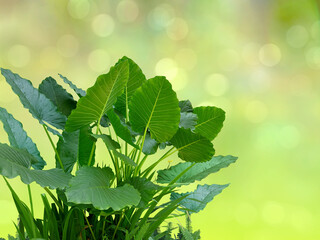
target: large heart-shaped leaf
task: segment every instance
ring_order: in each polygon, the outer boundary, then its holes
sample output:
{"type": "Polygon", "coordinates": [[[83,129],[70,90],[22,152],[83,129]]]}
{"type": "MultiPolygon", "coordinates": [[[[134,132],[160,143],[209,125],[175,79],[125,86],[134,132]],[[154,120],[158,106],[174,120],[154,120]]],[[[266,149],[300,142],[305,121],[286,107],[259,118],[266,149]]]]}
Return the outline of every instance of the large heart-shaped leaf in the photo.
{"type": "MultiPolygon", "coordinates": [[[[180,185],[188,184],[192,183],[196,181],[200,181],[205,178],[209,175],[218,171],[222,168],[226,168],[232,163],[234,163],[238,158],[233,156],[227,155],[229,156],[215,156],[209,161],[201,163],[198,163],[190,169],[189,169],[187,174],[182,175],[176,182],[176,184],[182,184],[180,185]]],[[[183,162],[169,168],[170,169],[159,170],[158,175],[157,182],[165,184],[165,183],[169,183],[185,170],[193,164],[189,162],[183,162]]]]}
{"type": "Polygon", "coordinates": [[[170,82],[164,77],[156,77],[147,81],[139,88],[134,93],[129,104],[129,115],[133,130],[137,132],[141,132],[148,128],[151,134],[151,137],[159,142],[164,142],[170,140],[177,130],[179,126],[180,114],[179,102],[175,93],[172,89],[170,82]]]}
{"type": "Polygon", "coordinates": [[[132,185],[126,184],[123,186],[115,188],[110,188],[110,182],[113,177],[113,173],[111,169],[107,167],[103,168],[93,167],[88,167],[86,166],[79,169],[76,175],[70,182],[70,187],[66,191],[66,195],[69,201],[73,203],[80,204],[92,204],[96,208],[100,210],[105,210],[111,208],[116,211],[128,206],[132,206],[138,204],[140,200],[140,195],[138,191],[132,185]]]}
{"type": "Polygon", "coordinates": [[[189,129],[179,128],[177,132],[174,136],[170,141],[174,147],[176,147],[178,151],[178,156],[182,159],[189,162],[202,162],[209,161],[212,157],[214,155],[215,151],[212,144],[208,139],[204,137],[199,134],[194,133],[189,129]]]}
{"type": "MultiPolygon", "coordinates": [[[[7,82],[11,85],[12,89],[18,96],[21,102],[25,108],[27,108],[34,118],[36,118],[41,124],[48,123],[58,129],[64,129],[66,121],[66,116],[65,116],[57,110],[57,108],[44,94],[40,93],[37,89],[33,87],[30,81],[20,77],[18,74],[13,73],[7,69],[1,69],[1,73],[5,78],[7,82]]],[[[59,133],[48,127],[48,129],[55,134],[59,133]]]]}
{"type": "Polygon", "coordinates": [[[38,184],[43,187],[48,187],[52,189],[63,188],[67,186],[70,179],[71,179],[72,175],[67,173],[60,169],[40,170],[34,170],[30,169],[31,164],[37,160],[30,154],[25,150],[20,149],[8,146],[7,144],[0,144],[0,174],[8,178],[14,178],[20,176],[22,183],[29,184],[35,181],[38,184]]]}
{"type": "Polygon", "coordinates": [[[64,82],[70,86],[70,88],[74,90],[74,91],[80,98],[85,96],[86,94],[86,93],[83,89],[79,88],[75,85],[69,80],[67,78],[60,74],[58,74],[64,82]]]}
{"type": "Polygon", "coordinates": [[[127,114],[127,110],[128,104],[132,96],[136,89],[140,87],[145,81],[146,83],[146,78],[142,71],[139,67],[134,61],[127,57],[123,57],[123,58],[119,60],[118,64],[122,62],[123,61],[128,61],[129,65],[129,74],[127,83],[125,87],[124,92],[121,96],[119,96],[117,101],[115,104],[115,108],[122,113],[125,117],[126,119],[127,114]]]}
{"type": "Polygon", "coordinates": [[[212,141],[218,134],[223,126],[223,123],[225,119],[225,113],[222,109],[215,107],[198,107],[194,109],[193,113],[197,114],[198,118],[197,124],[195,127],[195,132],[196,132],[212,141]]]}
{"type": "Polygon", "coordinates": [[[122,94],[125,86],[128,79],[128,61],[123,61],[110,69],[110,72],[106,74],[100,75],[97,79],[96,83],[92,87],[87,90],[86,96],[80,98],[77,104],[77,108],[73,110],[67,121],[66,126],[66,131],[74,131],[82,127],[90,124],[95,121],[99,121],[99,125],[102,117],[107,111],[113,108],[113,105],[116,101],[118,96],[122,94]]]}
{"type": "Polygon", "coordinates": [[[71,112],[75,107],[76,109],[76,102],[73,98],[71,94],[70,94],[60,85],[56,82],[56,80],[51,77],[47,77],[39,86],[39,92],[41,92],[57,106],[58,110],[66,116],[69,116],[71,112]]]}
{"type": "Polygon", "coordinates": [[[190,215],[192,213],[196,213],[204,209],[207,204],[208,203],[213,200],[213,198],[217,195],[222,192],[222,190],[229,186],[229,184],[223,185],[215,185],[217,184],[210,185],[204,184],[206,185],[198,185],[197,189],[194,192],[178,193],[175,192],[171,193],[171,201],[173,201],[182,197],[183,196],[188,196],[180,202],[181,207],[184,207],[181,209],[177,209],[184,212],[185,210],[189,211],[190,215]]]}
{"type": "Polygon", "coordinates": [[[43,168],[46,164],[46,163],[40,155],[40,153],[36,145],[23,129],[23,127],[22,123],[17,120],[9,113],[3,108],[0,107],[0,120],[2,121],[3,125],[4,128],[8,136],[9,141],[11,145],[12,146],[20,149],[24,149],[34,156],[37,160],[36,162],[31,165],[35,169],[43,169],[43,168]]]}

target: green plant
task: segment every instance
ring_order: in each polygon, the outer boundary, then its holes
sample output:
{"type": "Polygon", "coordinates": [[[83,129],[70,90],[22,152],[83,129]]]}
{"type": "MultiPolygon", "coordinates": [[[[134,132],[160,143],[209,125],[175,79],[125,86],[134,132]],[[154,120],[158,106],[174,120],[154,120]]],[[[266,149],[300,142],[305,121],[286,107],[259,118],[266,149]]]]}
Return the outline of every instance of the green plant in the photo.
{"type": "MultiPolygon", "coordinates": [[[[78,101],[51,77],[46,78],[37,89],[33,87],[31,82],[8,70],[1,69],[2,74],[18,96],[22,104],[42,126],[55,153],[56,168],[47,170],[43,169],[46,164],[36,146],[23,129],[23,125],[4,109],[0,107],[0,119],[8,136],[10,145],[0,143],[0,171],[11,192],[19,214],[19,221],[16,226],[18,239],[99,239],[136,239],[160,239],[166,235],[170,239],[171,227],[161,235],[158,230],[164,221],[176,216],[176,209],[182,215],[190,214],[201,210],[228,185],[199,185],[194,192],[178,193],[179,187],[199,181],[236,161],[236,157],[228,156],[214,156],[215,151],[211,142],[221,130],[225,117],[224,111],[216,107],[199,107],[193,108],[189,100],[179,101],[168,80],[164,77],[157,77],[147,80],[139,67],[129,58],[123,56],[108,73],[100,75],[94,85],[85,92],[60,75],[63,81],[71,87],[79,98],[78,101]],[[38,183],[52,200],[51,204],[45,194],[41,195],[44,207],[43,217],[39,219],[34,216],[30,183],[38,183]],[[28,185],[30,208],[21,201],[6,179],[18,177],[28,185]],[[176,153],[183,161],[176,165],[157,171],[158,164],[176,153]],[[97,166],[95,153],[97,140],[105,144],[107,153],[104,157],[102,166],[97,166]],[[160,158],[150,159],[158,150],[164,152],[160,158]],[[58,136],[58,143],[53,143],[52,134],[58,136]]],[[[180,239],[188,239],[190,230],[179,225],[180,239]]]]}

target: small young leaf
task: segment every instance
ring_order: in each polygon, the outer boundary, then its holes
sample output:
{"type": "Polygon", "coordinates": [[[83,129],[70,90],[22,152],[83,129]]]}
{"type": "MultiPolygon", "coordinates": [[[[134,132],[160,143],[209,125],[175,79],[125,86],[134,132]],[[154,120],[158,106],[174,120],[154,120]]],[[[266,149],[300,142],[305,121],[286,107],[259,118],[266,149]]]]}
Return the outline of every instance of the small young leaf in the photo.
{"type": "Polygon", "coordinates": [[[66,190],[66,194],[69,201],[78,204],[92,204],[96,208],[100,210],[105,210],[111,207],[113,210],[117,211],[125,207],[130,206],[137,205],[140,200],[140,195],[138,191],[132,186],[127,184],[123,186],[115,188],[110,188],[110,182],[113,177],[113,174],[111,169],[107,167],[103,168],[94,167],[90,167],[84,166],[78,170],[76,175],[70,182],[70,187],[66,190]]]}
{"type": "Polygon", "coordinates": [[[196,132],[205,137],[211,141],[217,136],[223,126],[223,123],[225,119],[225,113],[222,109],[215,107],[196,107],[198,108],[194,108],[194,112],[198,117],[198,121],[196,126],[195,127],[195,132],[196,132]]]}
{"type": "Polygon", "coordinates": [[[182,100],[184,101],[179,101],[179,105],[181,113],[182,112],[193,112],[193,108],[191,102],[188,100],[182,100]]]}
{"type": "Polygon", "coordinates": [[[56,80],[51,77],[47,77],[39,86],[39,92],[42,93],[55,104],[60,112],[66,116],[69,116],[72,110],[76,108],[76,102],[73,98],[71,94],[70,94],[60,85],[56,82],[56,80]]]}
{"type": "MultiPolygon", "coordinates": [[[[226,188],[230,184],[222,185],[215,185],[217,184],[210,185],[204,184],[206,185],[198,185],[197,189],[193,192],[179,193],[174,193],[176,192],[171,193],[171,201],[173,201],[177,199],[179,199],[184,196],[186,196],[186,198],[181,201],[180,204],[182,207],[188,209],[189,212],[190,210],[190,214],[192,213],[196,213],[204,209],[207,204],[208,203],[217,195],[222,192],[222,190],[226,188]]],[[[177,209],[184,212],[186,210],[182,209],[177,209]]]]}
{"type": "Polygon", "coordinates": [[[36,145],[23,129],[23,127],[22,123],[17,120],[3,108],[0,107],[0,119],[2,122],[5,130],[8,135],[9,141],[11,145],[12,146],[20,149],[24,149],[27,151],[37,159],[38,160],[34,163],[32,164],[32,168],[41,170],[46,164],[46,163],[40,155],[40,153],[38,150],[36,145]]]}
{"type": "Polygon", "coordinates": [[[207,139],[196,133],[192,133],[190,129],[179,128],[177,132],[174,136],[170,141],[173,145],[173,146],[177,148],[178,152],[178,156],[182,159],[189,162],[203,162],[207,161],[211,159],[215,152],[212,143],[207,139]]]}
{"type": "MultiPolygon", "coordinates": [[[[9,70],[5,69],[1,69],[1,73],[5,78],[7,82],[11,85],[12,89],[18,96],[21,102],[25,108],[27,108],[34,118],[35,118],[42,124],[48,123],[58,129],[64,129],[66,121],[66,116],[58,112],[57,108],[44,94],[40,93],[37,89],[33,87],[30,81],[22,78],[17,74],[13,73],[9,70]]],[[[55,134],[58,133],[55,131],[51,131],[55,134]]]]}
{"type": "Polygon", "coordinates": [[[179,126],[180,114],[179,103],[176,94],[172,89],[170,82],[164,77],[156,77],[147,81],[139,88],[134,93],[129,104],[129,110],[130,121],[132,125],[132,129],[137,132],[141,132],[148,128],[151,134],[151,137],[159,142],[164,142],[170,140],[177,130],[179,126]]]}
{"type": "Polygon", "coordinates": [[[198,118],[197,115],[191,112],[181,112],[181,114],[179,126],[180,128],[191,129],[193,132],[195,129],[196,124],[197,126],[197,122],[198,118]]]}
{"type": "Polygon", "coordinates": [[[147,133],[146,136],[143,147],[142,152],[147,155],[150,155],[155,154],[158,148],[159,144],[157,141],[151,138],[150,133],[147,133]]]}
{"type": "Polygon", "coordinates": [[[80,98],[85,96],[86,94],[86,93],[83,89],[79,88],[75,85],[69,80],[67,78],[60,74],[58,74],[63,81],[71,87],[71,89],[75,90],[74,91],[80,98]]]}
{"type": "Polygon", "coordinates": [[[77,104],[77,108],[73,110],[67,121],[66,126],[66,131],[74,131],[82,127],[90,124],[95,121],[98,121],[100,125],[100,120],[106,112],[113,108],[113,105],[116,101],[118,96],[121,95],[128,79],[128,61],[123,61],[110,69],[110,72],[99,76],[94,86],[88,89],[86,96],[80,98],[77,104]]]}

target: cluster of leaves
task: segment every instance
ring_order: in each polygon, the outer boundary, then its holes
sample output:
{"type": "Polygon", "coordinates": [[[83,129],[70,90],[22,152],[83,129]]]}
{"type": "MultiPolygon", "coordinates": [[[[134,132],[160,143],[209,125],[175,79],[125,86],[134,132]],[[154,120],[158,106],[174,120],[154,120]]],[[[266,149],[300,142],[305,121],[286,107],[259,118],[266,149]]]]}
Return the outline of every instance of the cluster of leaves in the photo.
{"type": "MultiPolygon", "coordinates": [[[[198,185],[194,192],[178,192],[180,187],[203,179],[236,161],[236,156],[214,156],[215,152],[212,142],[222,128],[226,113],[222,109],[210,106],[193,108],[189,100],[179,101],[169,81],[164,77],[158,76],[147,80],[137,63],[124,56],[110,70],[107,74],[100,75],[93,86],[86,91],[79,88],[61,74],[60,78],[77,94],[78,101],[51,77],[45,78],[37,90],[32,83],[7,69],[1,69],[2,74],[23,105],[42,126],[55,153],[56,168],[44,170],[46,164],[35,144],[23,129],[23,125],[4,109],[0,107],[0,118],[7,133],[10,145],[0,143],[0,174],[4,176],[12,195],[19,213],[19,223],[16,225],[19,239],[127,239],[169,239],[170,231],[158,232],[158,228],[164,221],[177,215],[184,215],[198,212],[228,185],[198,185]],[[42,219],[34,218],[30,185],[33,181],[39,184],[54,201],[50,204],[46,195],[42,195],[44,214],[42,219]],[[6,179],[18,177],[29,187],[30,208],[20,200],[6,179]],[[182,162],[169,168],[156,171],[158,164],[171,156],[177,152],[182,162]],[[97,141],[102,141],[106,147],[106,155],[102,166],[98,166],[95,152],[97,141]],[[159,150],[164,154],[160,158],[148,159],[159,150]],[[58,143],[54,143],[52,135],[58,136],[58,143]]],[[[180,226],[180,239],[198,239],[197,235],[180,226]]]]}

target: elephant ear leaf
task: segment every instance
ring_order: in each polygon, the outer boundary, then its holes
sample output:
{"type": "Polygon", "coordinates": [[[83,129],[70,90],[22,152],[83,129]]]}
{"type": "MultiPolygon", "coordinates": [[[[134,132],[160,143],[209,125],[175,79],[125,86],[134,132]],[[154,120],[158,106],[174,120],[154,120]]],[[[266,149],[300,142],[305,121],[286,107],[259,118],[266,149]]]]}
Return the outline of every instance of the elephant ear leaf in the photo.
{"type": "MultiPolygon", "coordinates": [[[[12,89],[18,96],[21,102],[25,108],[27,108],[34,118],[35,118],[42,124],[48,123],[58,129],[64,129],[66,121],[66,116],[65,116],[57,110],[57,108],[44,94],[40,93],[37,89],[33,87],[30,81],[20,77],[18,74],[13,73],[9,70],[5,69],[1,69],[1,73],[5,78],[7,82],[11,85],[12,89]]],[[[58,132],[51,128],[47,128],[56,135],[58,132]]]]}
{"type": "Polygon", "coordinates": [[[110,188],[110,182],[113,177],[113,173],[111,169],[107,167],[103,168],[95,167],[90,167],[84,166],[77,171],[76,175],[70,182],[70,186],[67,190],[66,193],[68,201],[79,204],[92,204],[96,208],[100,210],[106,210],[110,208],[116,211],[128,206],[138,205],[141,199],[140,194],[132,185],[126,184],[123,186],[115,188],[110,188]]]}
{"type": "Polygon", "coordinates": [[[40,155],[40,153],[38,150],[36,145],[27,134],[24,130],[23,127],[22,123],[17,120],[3,108],[0,107],[0,119],[7,134],[11,146],[15,147],[19,149],[24,149],[30,153],[37,160],[31,165],[35,169],[43,169],[43,168],[46,164],[46,163],[40,155]]]}
{"type": "Polygon", "coordinates": [[[43,187],[48,187],[52,189],[61,188],[65,188],[72,176],[60,169],[40,170],[34,170],[30,169],[32,163],[37,161],[34,157],[25,150],[20,149],[8,146],[7,144],[0,144],[0,174],[8,178],[14,178],[20,176],[22,183],[29,184],[35,182],[43,187]]]}
{"type": "Polygon", "coordinates": [[[133,130],[137,132],[141,132],[149,130],[152,138],[159,142],[165,142],[171,139],[176,132],[179,126],[180,114],[179,102],[175,93],[172,89],[170,82],[164,77],[156,77],[147,81],[139,88],[134,93],[129,104],[129,117],[133,130]]]}
{"type": "Polygon", "coordinates": [[[175,192],[171,193],[171,201],[173,201],[182,197],[183,196],[187,196],[179,203],[182,207],[181,209],[177,209],[183,212],[187,210],[190,214],[192,213],[196,213],[204,209],[207,204],[208,203],[213,200],[214,197],[222,192],[225,188],[229,186],[229,184],[223,185],[215,185],[217,184],[210,185],[204,184],[206,185],[198,185],[197,189],[194,192],[178,193],[175,192]]]}
{"type": "Polygon", "coordinates": [[[56,82],[56,80],[51,77],[47,77],[39,86],[39,91],[42,93],[55,104],[60,112],[66,116],[69,116],[71,112],[75,107],[76,109],[76,102],[73,98],[71,94],[70,94],[60,85],[56,82]]]}
{"type": "Polygon", "coordinates": [[[190,129],[179,128],[177,132],[174,136],[170,141],[174,147],[176,147],[178,151],[178,156],[182,159],[189,162],[202,162],[209,161],[212,157],[214,155],[215,151],[211,142],[206,138],[197,133],[193,133],[190,129]]]}
{"type": "Polygon", "coordinates": [[[196,132],[205,137],[211,141],[216,137],[221,130],[223,126],[223,123],[225,119],[225,112],[221,109],[216,107],[212,107],[208,106],[210,107],[200,107],[194,108],[194,112],[198,117],[198,121],[196,126],[195,127],[195,132],[196,132]]]}
{"type": "Polygon", "coordinates": [[[101,119],[105,113],[109,110],[113,108],[113,105],[116,101],[118,96],[122,94],[125,86],[128,79],[128,61],[123,61],[110,69],[109,73],[98,76],[96,83],[92,87],[87,90],[87,94],[78,100],[77,108],[73,110],[67,121],[66,126],[66,130],[70,132],[77,130],[84,126],[88,125],[97,120],[100,125],[101,119]]]}
{"type": "Polygon", "coordinates": [[[126,119],[127,115],[127,107],[130,100],[136,89],[140,87],[145,81],[146,83],[146,78],[142,71],[139,67],[134,61],[127,57],[123,57],[123,58],[119,60],[118,64],[122,62],[123,61],[128,61],[129,67],[129,75],[127,83],[125,87],[124,92],[120,97],[119,95],[117,102],[115,103],[115,107],[126,119]]]}
{"type": "Polygon", "coordinates": [[[70,87],[80,98],[85,96],[86,94],[86,93],[83,89],[79,88],[75,85],[69,80],[67,78],[60,74],[58,74],[63,81],[70,86],[70,87]]]}

